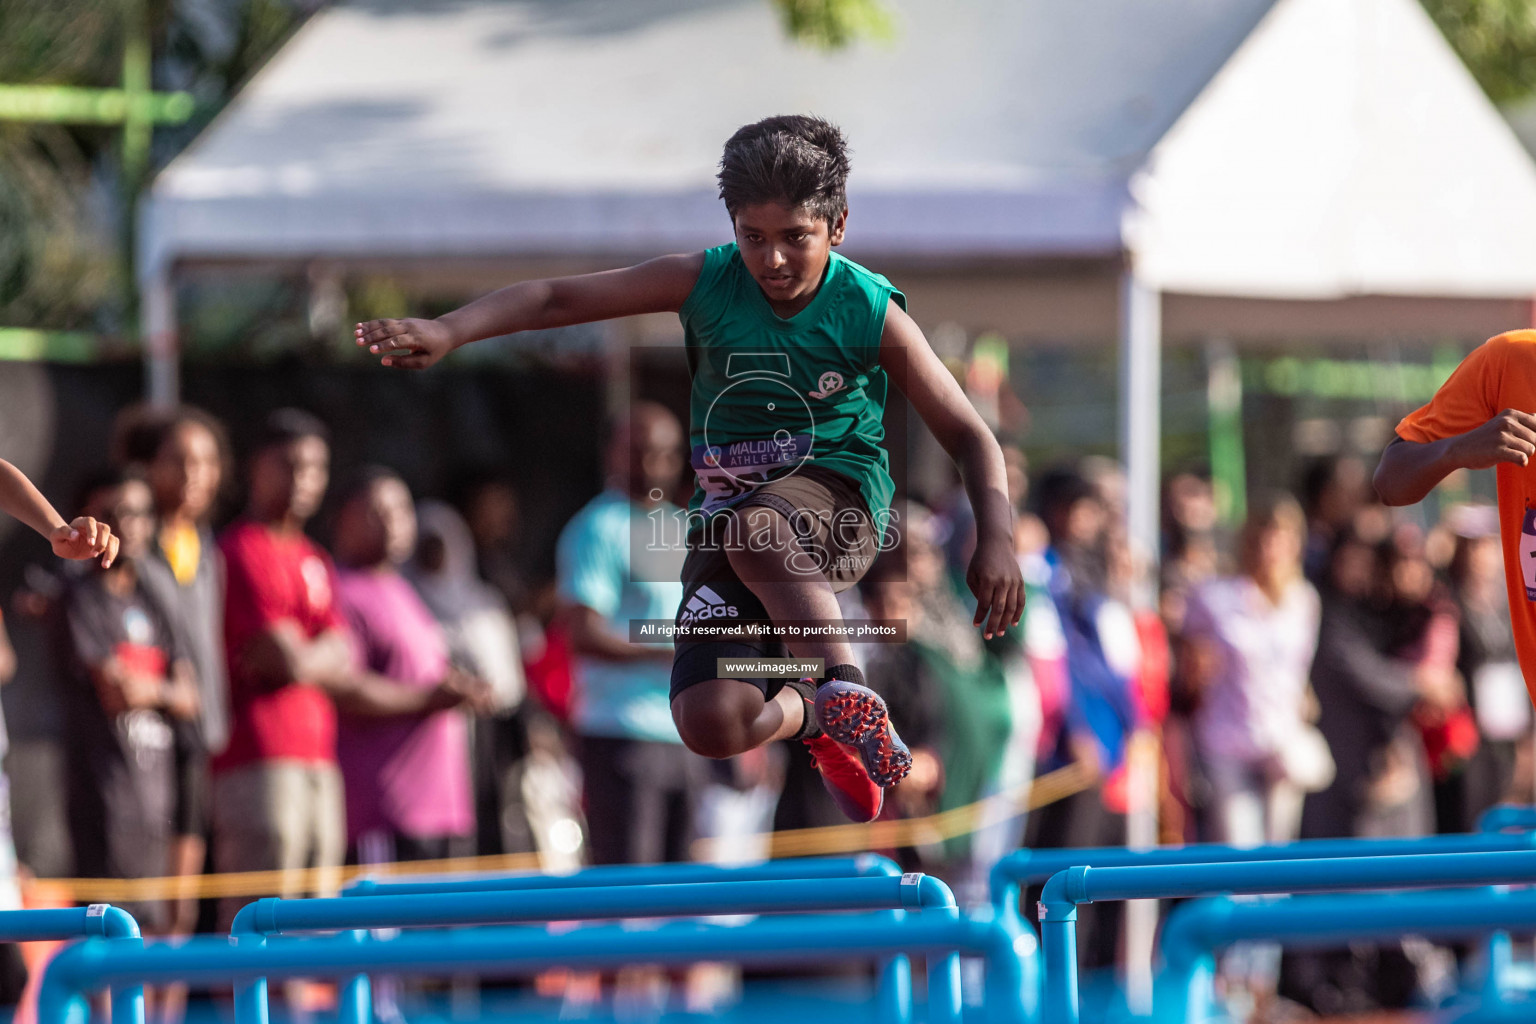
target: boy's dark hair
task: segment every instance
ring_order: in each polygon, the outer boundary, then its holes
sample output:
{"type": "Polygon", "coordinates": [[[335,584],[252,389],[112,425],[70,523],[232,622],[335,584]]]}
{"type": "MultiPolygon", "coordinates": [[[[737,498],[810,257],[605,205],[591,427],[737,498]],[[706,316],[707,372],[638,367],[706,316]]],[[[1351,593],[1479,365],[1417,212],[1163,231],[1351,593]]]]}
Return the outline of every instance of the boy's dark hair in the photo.
{"type": "Polygon", "coordinates": [[[733,219],[743,207],[768,202],[779,202],[794,207],[806,207],[831,225],[847,207],[846,184],[849,169],[848,148],[841,130],[824,119],[802,115],[784,115],[767,118],[737,130],[725,144],[718,176],[720,196],[733,219]]]}
{"type": "Polygon", "coordinates": [[[258,455],[272,448],[285,446],[299,440],[311,437],[318,438],[329,445],[331,440],[330,431],[319,418],[303,410],[291,407],[274,410],[264,419],[254,439],[251,455],[258,455]]]}

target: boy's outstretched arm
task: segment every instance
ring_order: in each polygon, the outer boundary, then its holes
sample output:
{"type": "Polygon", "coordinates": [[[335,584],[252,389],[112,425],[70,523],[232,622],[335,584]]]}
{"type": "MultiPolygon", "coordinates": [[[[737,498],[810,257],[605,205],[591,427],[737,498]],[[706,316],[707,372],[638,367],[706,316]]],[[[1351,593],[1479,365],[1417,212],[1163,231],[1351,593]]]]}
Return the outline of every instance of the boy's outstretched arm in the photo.
{"type": "Polygon", "coordinates": [[[1014,513],[1007,494],[1006,470],[1001,448],[956,381],[931,348],[918,326],[896,302],[889,302],[881,343],[880,362],[958,467],[975,514],[977,533],[976,549],[967,571],[967,583],[978,602],[973,622],[990,638],[1019,623],[1024,605],[1024,587],[1013,543],[1014,513]]]}
{"type": "Polygon", "coordinates": [[[380,356],[383,365],[414,369],[428,368],[457,347],[479,340],[529,330],[539,330],[641,314],[679,311],[693,288],[703,267],[703,253],[659,257],[625,269],[522,282],[500,289],[436,319],[386,319],[357,324],[354,334],[357,344],[380,356]]]}
{"type": "Polygon", "coordinates": [[[89,517],[81,517],[67,523],[21,471],[0,458],[0,509],[29,526],[49,541],[56,555],[71,559],[82,559],[100,556],[104,567],[110,566],[117,555],[118,541],[107,525],[89,517]]]}
{"type": "Polygon", "coordinates": [[[1526,466],[1536,452],[1536,415],[1507,408],[1482,425],[1465,433],[1425,443],[1412,442],[1397,436],[1386,448],[1374,476],[1374,485],[1383,502],[1390,506],[1410,505],[1420,501],[1446,476],[1457,469],[1486,469],[1505,462],[1526,466]]]}

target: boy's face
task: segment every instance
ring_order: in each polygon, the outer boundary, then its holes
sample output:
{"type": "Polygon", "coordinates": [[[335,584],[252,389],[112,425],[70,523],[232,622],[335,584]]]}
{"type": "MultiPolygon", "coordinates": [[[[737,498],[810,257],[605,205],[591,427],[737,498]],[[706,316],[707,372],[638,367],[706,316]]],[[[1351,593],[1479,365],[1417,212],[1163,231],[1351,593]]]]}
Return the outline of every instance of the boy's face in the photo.
{"type": "Polygon", "coordinates": [[[736,240],[746,266],[776,312],[782,315],[792,315],[808,304],[819,288],[832,248],[842,242],[846,221],[846,209],[832,225],[805,207],[791,207],[775,201],[740,208],[734,219],[736,240]]]}

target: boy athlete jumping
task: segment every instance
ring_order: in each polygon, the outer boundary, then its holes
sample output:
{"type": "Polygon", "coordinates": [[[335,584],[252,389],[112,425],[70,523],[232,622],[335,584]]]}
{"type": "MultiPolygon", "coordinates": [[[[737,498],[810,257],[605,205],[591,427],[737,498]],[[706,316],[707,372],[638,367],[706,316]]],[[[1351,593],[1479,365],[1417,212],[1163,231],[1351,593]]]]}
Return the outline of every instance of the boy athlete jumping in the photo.
{"type": "MultiPolygon", "coordinates": [[[[882,418],[891,376],[957,465],[976,513],[977,541],[966,579],[977,600],[974,621],[989,638],[1020,622],[1024,588],[1012,546],[1012,515],[1001,448],[905,309],[905,298],[886,279],[830,251],[845,237],[848,156],[840,129],[812,116],[780,116],[743,127],[726,143],[717,179],[737,240],[701,253],[665,256],[621,270],[513,284],[437,319],[376,320],[356,326],[356,340],[390,367],[427,368],[458,347],[483,338],[647,313],[679,313],[692,376],[690,445],[697,486],[690,504],[679,627],[716,620],[841,624],[836,594],[857,584],[878,549],[895,541],[882,418]]],[[[698,754],[725,759],[779,738],[806,740],[828,789],[849,818],[868,821],[879,815],[884,793],[910,770],[911,756],[891,726],[884,702],[864,681],[846,640],[824,635],[794,640],[793,654],[827,665],[820,679],[719,678],[718,659],[757,659],[784,651],[777,641],[679,639],[671,677],[672,715],[684,743],[698,754]]]]}

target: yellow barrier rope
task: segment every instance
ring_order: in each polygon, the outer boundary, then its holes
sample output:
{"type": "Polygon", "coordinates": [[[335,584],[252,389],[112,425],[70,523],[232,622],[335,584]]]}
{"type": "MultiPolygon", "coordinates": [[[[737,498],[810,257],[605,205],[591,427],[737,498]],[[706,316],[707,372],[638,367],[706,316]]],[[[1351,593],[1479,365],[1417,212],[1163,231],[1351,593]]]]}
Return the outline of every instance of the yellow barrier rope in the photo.
{"type": "MultiPolygon", "coordinates": [[[[130,880],[98,878],[37,879],[27,882],[28,895],[39,901],[112,903],[228,897],[234,898],[335,891],[348,882],[366,876],[538,871],[543,867],[539,854],[511,854],[369,865],[144,878],[130,880]]],[[[822,855],[925,845],[975,832],[1073,795],[1091,786],[1097,777],[1092,769],[1074,764],[1041,776],[1031,783],[961,807],[920,818],[782,831],[753,837],[768,844],[770,858],[822,855]]],[[[710,860],[716,840],[698,840],[691,851],[698,860],[710,860]]]]}
{"type": "Polygon", "coordinates": [[[78,902],[131,902],[170,899],[242,897],[334,891],[351,880],[366,876],[535,871],[543,867],[539,854],[513,854],[341,867],[312,868],[146,878],[128,880],[99,878],[37,879],[28,883],[28,892],[42,898],[78,902]]]}
{"type": "MultiPolygon", "coordinates": [[[[1075,763],[1046,774],[1029,783],[969,804],[920,818],[798,829],[769,833],[749,838],[767,842],[769,858],[824,855],[927,845],[979,831],[1083,791],[1093,785],[1098,776],[1092,768],[1075,763]]],[[[717,840],[705,839],[696,841],[690,850],[696,859],[709,860],[717,840]]],[[[733,844],[748,840],[732,839],[733,844]]]]}

